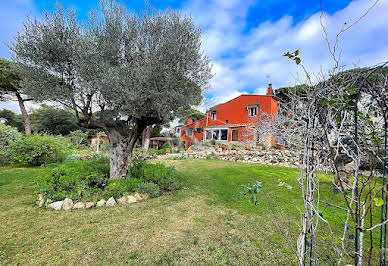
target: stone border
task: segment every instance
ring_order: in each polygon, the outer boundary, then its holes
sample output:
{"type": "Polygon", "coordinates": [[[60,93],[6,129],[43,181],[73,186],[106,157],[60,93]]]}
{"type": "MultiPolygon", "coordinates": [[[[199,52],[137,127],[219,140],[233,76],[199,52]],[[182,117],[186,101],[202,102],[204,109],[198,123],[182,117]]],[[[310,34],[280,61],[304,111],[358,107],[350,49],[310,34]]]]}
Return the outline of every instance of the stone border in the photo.
{"type": "Polygon", "coordinates": [[[44,207],[55,210],[59,211],[60,210],[69,211],[77,209],[89,209],[95,207],[114,207],[120,205],[130,204],[149,199],[149,194],[142,194],[136,193],[133,195],[119,197],[116,202],[113,196],[106,201],[103,198],[96,203],[92,202],[85,202],[81,201],[74,203],[72,199],[66,198],[64,200],[60,201],[53,202],[52,200],[48,199],[46,200],[40,193],[36,202],[39,208],[44,207]]]}

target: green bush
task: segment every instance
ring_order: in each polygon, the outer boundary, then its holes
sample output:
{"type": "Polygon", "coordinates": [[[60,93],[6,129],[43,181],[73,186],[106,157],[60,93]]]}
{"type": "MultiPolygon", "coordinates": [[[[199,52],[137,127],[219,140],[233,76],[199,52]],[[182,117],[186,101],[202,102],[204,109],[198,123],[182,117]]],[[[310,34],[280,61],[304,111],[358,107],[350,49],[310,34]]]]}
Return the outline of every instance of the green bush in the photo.
{"type": "Polygon", "coordinates": [[[131,194],[129,193],[135,192],[137,187],[142,181],[141,179],[129,178],[125,178],[127,179],[118,179],[110,180],[104,191],[104,198],[108,198],[113,197],[117,199],[118,198],[124,195],[131,194]]]}
{"type": "Polygon", "coordinates": [[[109,163],[105,158],[87,162],[79,161],[66,162],[59,165],[53,165],[48,167],[48,172],[39,182],[39,191],[47,198],[54,200],[61,200],[68,197],[74,200],[83,199],[88,200],[92,200],[93,196],[97,196],[102,197],[104,189],[109,183],[109,163]]]}
{"type": "Polygon", "coordinates": [[[162,149],[171,149],[171,147],[169,143],[167,142],[162,145],[162,149]]]}
{"type": "Polygon", "coordinates": [[[152,164],[142,161],[133,164],[130,171],[130,176],[136,178],[145,180],[147,182],[151,182],[159,185],[160,189],[164,192],[172,191],[180,188],[180,185],[178,181],[179,177],[178,173],[174,167],[167,167],[164,165],[159,163],[155,164],[152,164]]]}
{"type": "Polygon", "coordinates": [[[124,195],[128,195],[136,191],[143,193],[148,193],[152,198],[162,193],[178,189],[178,184],[177,179],[178,175],[176,171],[173,167],[166,167],[160,163],[155,165],[143,162],[135,163],[131,169],[133,174],[124,179],[109,179],[109,162],[108,158],[102,158],[91,161],[69,161],[59,164],[54,164],[47,166],[47,174],[39,180],[39,192],[46,198],[54,200],[62,200],[67,197],[75,200],[92,201],[96,201],[102,198],[106,199],[113,197],[116,199],[124,195]]]}
{"type": "Polygon", "coordinates": [[[216,141],[217,140],[213,139],[210,141],[211,145],[215,146],[216,145],[216,141]]]}
{"type": "Polygon", "coordinates": [[[102,155],[94,150],[90,148],[86,148],[88,149],[79,150],[76,155],[78,160],[84,161],[88,161],[97,159],[101,157],[102,157],[102,155]]]}
{"type": "Polygon", "coordinates": [[[64,161],[66,155],[71,152],[70,148],[60,139],[51,136],[45,135],[34,135],[30,136],[25,136],[20,138],[16,141],[10,144],[7,151],[9,155],[14,162],[32,165],[33,166],[38,166],[43,164],[47,164],[64,161]]]}
{"type": "Polygon", "coordinates": [[[140,193],[144,193],[148,194],[151,198],[154,197],[156,197],[160,195],[160,187],[156,184],[152,182],[141,182],[136,189],[136,191],[140,193]]]}
{"type": "Polygon", "coordinates": [[[0,123],[0,165],[4,165],[8,164],[11,160],[11,159],[8,152],[8,148],[12,143],[16,141],[20,138],[22,137],[22,135],[16,128],[0,123]]]}
{"type": "Polygon", "coordinates": [[[165,150],[166,149],[159,149],[161,150],[155,149],[148,149],[147,152],[148,154],[153,155],[162,155],[166,153],[165,150]]]}
{"type": "Polygon", "coordinates": [[[81,144],[87,144],[88,133],[84,132],[81,130],[78,130],[70,132],[69,136],[68,136],[70,140],[77,149],[79,148],[81,144]]]}
{"type": "Polygon", "coordinates": [[[237,146],[238,145],[232,144],[230,144],[229,147],[231,150],[236,150],[237,146]]]}

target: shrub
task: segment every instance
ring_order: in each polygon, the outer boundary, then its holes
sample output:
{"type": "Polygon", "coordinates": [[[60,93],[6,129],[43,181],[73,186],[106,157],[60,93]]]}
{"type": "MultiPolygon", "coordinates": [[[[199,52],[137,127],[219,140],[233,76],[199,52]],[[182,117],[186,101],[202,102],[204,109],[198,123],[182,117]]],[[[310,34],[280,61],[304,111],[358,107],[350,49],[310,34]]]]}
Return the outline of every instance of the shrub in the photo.
{"type": "Polygon", "coordinates": [[[38,181],[39,191],[44,197],[54,200],[62,200],[67,197],[76,201],[80,200],[85,201],[96,201],[102,198],[106,199],[113,197],[116,199],[124,195],[128,195],[136,191],[140,193],[148,193],[151,197],[155,197],[164,192],[170,191],[178,188],[175,169],[158,164],[154,166],[148,163],[140,163],[134,164],[133,169],[137,169],[138,174],[130,176],[124,179],[109,179],[109,160],[106,158],[98,158],[100,159],[89,161],[70,161],[59,164],[54,164],[47,166],[47,173],[38,181]],[[158,173],[154,170],[158,168],[162,168],[158,173]],[[143,178],[143,169],[145,174],[143,178]]]}
{"type": "Polygon", "coordinates": [[[140,179],[131,178],[127,178],[125,179],[118,179],[110,180],[104,191],[104,198],[108,198],[113,197],[117,199],[118,198],[124,195],[129,194],[136,191],[137,186],[143,181],[140,179]]]}
{"type": "Polygon", "coordinates": [[[89,148],[85,149],[84,149],[77,152],[77,159],[83,161],[87,161],[94,160],[101,157],[101,154],[100,154],[94,150],[89,148]]]}
{"type": "Polygon", "coordinates": [[[136,189],[137,192],[142,193],[146,193],[151,197],[156,197],[160,195],[160,189],[158,185],[152,182],[141,182],[136,189]]]}
{"type": "Polygon", "coordinates": [[[85,144],[87,143],[88,133],[86,133],[81,130],[75,130],[77,131],[72,131],[68,136],[70,140],[77,149],[79,148],[81,144],[85,144]]]}
{"type": "Polygon", "coordinates": [[[210,141],[211,145],[215,146],[216,145],[216,141],[217,140],[213,139],[210,141]]]}
{"type": "Polygon", "coordinates": [[[167,142],[162,145],[162,149],[171,149],[171,147],[169,143],[167,142]]]}
{"type": "Polygon", "coordinates": [[[230,144],[229,148],[232,150],[236,150],[237,146],[238,145],[232,144],[230,144]]]}
{"type": "Polygon", "coordinates": [[[134,165],[131,168],[130,173],[131,177],[142,179],[148,182],[152,182],[159,185],[160,189],[164,192],[172,191],[178,189],[179,189],[180,185],[178,181],[178,177],[179,177],[178,173],[174,167],[167,167],[164,165],[159,163],[157,164],[151,164],[143,161],[132,164],[134,165]]]}
{"type": "Polygon", "coordinates": [[[10,145],[17,140],[22,137],[22,135],[16,128],[0,123],[0,165],[4,165],[10,162],[11,159],[7,151],[8,151],[9,144],[10,145]]]}
{"type": "Polygon", "coordinates": [[[28,136],[22,137],[17,140],[9,145],[8,149],[8,153],[13,161],[19,163],[28,164],[34,166],[38,166],[44,164],[48,164],[62,161],[65,159],[66,155],[70,153],[69,147],[65,144],[61,140],[51,136],[31,135],[33,136],[28,136]]]}
{"type": "Polygon", "coordinates": [[[159,149],[161,150],[153,149],[148,149],[147,152],[148,154],[153,155],[162,155],[166,153],[165,150],[166,149],[159,149]]]}
{"type": "Polygon", "coordinates": [[[109,162],[104,158],[96,160],[87,162],[78,161],[66,162],[60,165],[53,165],[48,167],[48,172],[39,182],[39,187],[40,193],[44,195],[47,198],[54,200],[61,200],[68,197],[74,200],[83,199],[88,200],[92,200],[94,196],[102,197],[104,188],[109,184],[109,162]]]}

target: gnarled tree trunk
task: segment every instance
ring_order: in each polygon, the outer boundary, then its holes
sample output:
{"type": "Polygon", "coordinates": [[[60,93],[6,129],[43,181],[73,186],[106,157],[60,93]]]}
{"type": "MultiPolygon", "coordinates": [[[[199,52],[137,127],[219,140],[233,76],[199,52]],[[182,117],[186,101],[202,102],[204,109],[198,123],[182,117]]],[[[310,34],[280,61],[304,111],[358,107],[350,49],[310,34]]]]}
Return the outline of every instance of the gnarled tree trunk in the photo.
{"type": "Polygon", "coordinates": [[[140,123],[136,123],[133,131],[131,137],[125,137],[120,134],[120,132],[112,128],[108,128],[105,130],[110,142],[110,179],[120,179],[126,177],[132,163],[132,159],[133,149],[140,134],[144,128],[140,123]]]}
{"type": "Polygon", "coordinates": [[[18,93],[16,93],[16,95],[19,105],[20,109],[22,114],[25,133],[27,135],[31,135],[31,125],[30,121],[29,116],[25,107],[24,101],[20,94],[18,93]]]}

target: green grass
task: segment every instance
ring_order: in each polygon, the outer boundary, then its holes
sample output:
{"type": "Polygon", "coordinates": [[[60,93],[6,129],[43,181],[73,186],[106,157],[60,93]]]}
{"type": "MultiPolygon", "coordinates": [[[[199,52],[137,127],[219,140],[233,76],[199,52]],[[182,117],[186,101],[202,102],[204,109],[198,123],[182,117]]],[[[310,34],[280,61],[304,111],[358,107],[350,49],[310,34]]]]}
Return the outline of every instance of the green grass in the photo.
{"type": "MultiPolygon", "coordinates": [[[[298,171],[294,169],[210,160],[170,160],[162,163],[175,166],[182,175],[185,186],[182,190],[143,202],[110,209],[103,208],[68,212],[58,212],[45,209],[40,209],[35,206],[35,181],[46,170],[42,168],[18,168],[6,167],[0,168],[0,265],[5,264],[91,264],[95,265],[124,264],[141,264],[162,265],[181,264],[218,265],[224,264],[239,265],[290,265],[297,264],[294,252],[295,245],[299,230],[302,201],[297,183],[298,171]],[[241,185],[257,181],[263,181],[263,191],[259,195],[259,205],[255,206],[243,195],[241,185]],[[292,186],[291,190],[278,186],[279,180],[286,182],[292,186]]],[[[336,232],[340,230],[343,217],[341,211],[329,210],[324,211],[324,217],[332,221],[336,232]]],[[[327,181],[320,184],[322,192],[321,198],[328,201],[331,196],[332,185],[327,181]]],[[[328,256],[321,264],[330,264],[331,247],[327,247],[322,254],[328,256]]],[[[319,230],[326,230],[323,225],[319,230]]]]}

